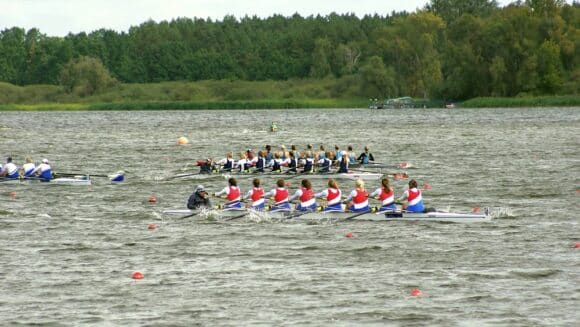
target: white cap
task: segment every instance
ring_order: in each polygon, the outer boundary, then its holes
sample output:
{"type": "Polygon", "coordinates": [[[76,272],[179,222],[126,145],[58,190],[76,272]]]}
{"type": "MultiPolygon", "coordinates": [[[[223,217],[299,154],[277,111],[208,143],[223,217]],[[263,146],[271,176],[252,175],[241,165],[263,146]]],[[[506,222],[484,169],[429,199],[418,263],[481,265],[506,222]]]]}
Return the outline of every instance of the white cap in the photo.
{"type": "Polygon", "coordinates": [[[49,163],[48,159],[44,158],[46,159],[42,159],[42,163],[48,164],[49,163]]]}
{"type": "Polygon", "coordinates": [[[205,191],[203,185],[198,185],[195,190],[197,192],[201,192],[205,191]]]}

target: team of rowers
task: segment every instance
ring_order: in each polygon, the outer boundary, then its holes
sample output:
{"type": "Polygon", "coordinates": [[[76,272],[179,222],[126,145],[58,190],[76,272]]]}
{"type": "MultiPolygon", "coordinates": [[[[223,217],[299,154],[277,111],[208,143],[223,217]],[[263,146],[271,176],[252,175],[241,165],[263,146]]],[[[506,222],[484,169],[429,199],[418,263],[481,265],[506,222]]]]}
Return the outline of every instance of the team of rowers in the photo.
{"type": "Polygon", "coordinates": [[[364,151],[357,157],[354,153],[352,146],[348,146],[347,150],[340,150],[339,146],[335,144],[334,151],[326,151],[324,145],[320,146],[319,150],[315,151],[309,143],[303,152],[298,152],[293,144],[288,152],[283,144],[279,151],[272,151],[271,146],[267,145],[256,154],[253,150],[249,149],[245,152],[240,152],[238,160],[234,160],[234,156],[232,152],[228,152],[225,159],[214,162],[211,158],[198,161],[197,164],[200,168],[200,173],[210,174],[211,173],[237,170],[241,172],[265,172],[266,169],[271,169],[272,172],[281,172],[283,167],[287,168],[286,172],[293,173],[314,173],[315,171],[321,173],[330,173],[333,167],[338,167],[337,173],[349,173],[349,165],[354,163],[367,164],[374,160],[373,154],[369,152],[368,146],[365,146],[364,151]],[[301,171],[297,171],[300,166],[301,171]]]}
{"type": "MultiPolygon", "coordinates": [[[[285,180],[279,179],[276,183],[276,187],[267,193],[261,185],[260,179],[256,178],[253,181],[253,187],[243,196],[235,178],[229,178],[227,187],[212,195],[219,197],[224,196],[227,201],[223,208],[225,210],[238,210],[243,209],[242,202],[246,200],[252,201],[247,207],[254,210],[285,211],[290,211],[292,201],[298,201],[294,210],[303,211],[313,211],[322,210],[326,212],[371,212],[372,210],[369,204],[369,197],[381,201],[381,206],[377,208],[377,212],[392,211],[397,211],[396,204],[402,204],[402,209],[411,212],[425,212],[421,193],[415,180],[409,180],[408,188],[401,197],[395,200],[394,191],[386,177],[382,179],[381,186],[369,195],[362,180],[358,179],[355,182],[355,187],[344,200],[340,189],[335,179],[329,179],[327,188],[317,193],[313,191],[311,182],[307,179],[303,179],[300,188],[291,196],[285,185],[285,180]],[[315,199],[326,199],[326,206],[319,207],[315,199]],[[275,202],[270,206],[266,207],[265,200],[270,198],[275,202]]],[[[198,209],[202,207],[211,208],[209,195],[200,184],[189,198],[187,206],[190,209],[198,209]]]]}
{"type": "Polygon", "coordinates": [[[53,178],[52,169],[48,160],[49,159],[42,159],[41,163],[37,166],[33,163],[31,158],[26,158],[24,163],[22,167],[18,167],[13,161],[11,157],[7,157],[5,165],[0,164],[0,177],[6,179],[31,178],[35,178],[40,179],[45,181],[49,181],[53,178]]]}

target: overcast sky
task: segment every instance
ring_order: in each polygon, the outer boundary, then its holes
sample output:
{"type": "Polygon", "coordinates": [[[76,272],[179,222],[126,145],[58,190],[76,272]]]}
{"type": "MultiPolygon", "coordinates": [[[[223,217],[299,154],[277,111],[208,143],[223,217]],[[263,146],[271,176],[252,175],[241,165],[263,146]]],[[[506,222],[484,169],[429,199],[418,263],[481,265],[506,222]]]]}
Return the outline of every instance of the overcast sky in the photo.
{"type": "MultiPolygon", "coordinates": [[[[102,28],[112,29],[118,31],[127,31],[130,26],[138,25],[151,18],[156,21],[169,20],[179,17],[193,17],[221,19],[226,15],[233,15],[237,17],[250,16],[268,17],[275,13],[289,16],[297,12],[303,16],[320,14],[325,15],[334,12],[341,14],[346,13],[353,13],[360,17],[375,13],[385,15],[394,11],[413,11],[424,6],[429,0],[0,0],[0,30],[16,26],[27,30],[34,27],[39,28],[41,32],[50,36],[64,36],[69,33],[89,32],[102,28]]],[[[498,0],[502,6],[512,2],[511,0],[498,0]]]]}

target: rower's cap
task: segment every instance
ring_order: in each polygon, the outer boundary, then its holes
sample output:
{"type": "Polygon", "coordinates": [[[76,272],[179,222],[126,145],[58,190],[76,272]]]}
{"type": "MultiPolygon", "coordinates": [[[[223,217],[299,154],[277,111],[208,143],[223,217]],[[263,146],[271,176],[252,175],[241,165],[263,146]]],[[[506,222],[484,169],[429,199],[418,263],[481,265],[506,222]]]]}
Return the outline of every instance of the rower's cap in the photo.
{"type": "Polygon", "coordinates": [[[42,163],[48,164],[49,163],[48,159],[44,158],[46,159],[42,159],[42,163]]]}
{"type": "Polygon", "coordinates": [[[202,185],[198,185],[195,190],[197,192],[201,192],[205,191],[204,186],[202,185]]]}

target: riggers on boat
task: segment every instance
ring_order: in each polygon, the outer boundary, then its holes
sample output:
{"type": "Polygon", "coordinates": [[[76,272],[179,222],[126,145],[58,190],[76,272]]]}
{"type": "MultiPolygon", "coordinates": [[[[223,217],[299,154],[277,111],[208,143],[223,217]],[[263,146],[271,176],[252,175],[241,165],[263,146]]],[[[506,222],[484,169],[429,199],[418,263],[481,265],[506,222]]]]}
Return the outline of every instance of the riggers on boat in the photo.
{"type": "Polygon", "coordinates": [[[257,211],[241,209],[239,210],[224,210],[218,209],[194,211],[190,210],[166,210],[161,213],[167,215],[189,217],[197,216],[201,217],[213,215],[228,220],[232,218],[242,218],[246,217],[250,218],[253,214],[257,214],[266,219],[281,220],[320,221],[328,220],[333,221],[348,221],[352,220],[363,221],[424,221],[447,222],[461,223],[484,222],[489,221],[493,218],[487,208],[481,213],[459,213],[438,211],[423,213],[416,213],[396,211],[359,213],[336,211],[297,211],[293,210],[287,211],[257,211]]]}
{"type": "Polygon", "coordinates": [[[0,179],[0,184],[26,184],[59,185],[84,186],[87,186],[92,184],[91,180],[89,175],[79,175],[77,176],[65,177],[48,180],[36,177],[31,177],[11,179],[4,178],[0,179]]]}

